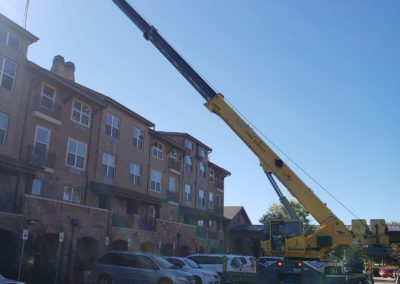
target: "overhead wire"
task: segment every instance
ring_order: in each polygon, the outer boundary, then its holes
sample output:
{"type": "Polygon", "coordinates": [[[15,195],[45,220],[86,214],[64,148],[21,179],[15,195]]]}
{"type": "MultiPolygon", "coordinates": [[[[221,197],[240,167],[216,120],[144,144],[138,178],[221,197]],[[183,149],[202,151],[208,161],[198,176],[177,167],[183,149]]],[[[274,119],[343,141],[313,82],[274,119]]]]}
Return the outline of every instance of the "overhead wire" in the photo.
{"type": "Polygon", "coordinates": [[[311,180],[324,191],[339,204],[347,211],[353,216],[357,219],[360,219],[357,215],[342,202],[337,198],[325,187],[313,177],[302,167],[293,159],[287,154],[275,143],[269,138],[259,129],[245,116],[229,101],[225,98],[225,100],[230,106],[233,109],[249,124],[252,128],[266,140],[280,153],[284,156],[296,167],[311,180]]]}

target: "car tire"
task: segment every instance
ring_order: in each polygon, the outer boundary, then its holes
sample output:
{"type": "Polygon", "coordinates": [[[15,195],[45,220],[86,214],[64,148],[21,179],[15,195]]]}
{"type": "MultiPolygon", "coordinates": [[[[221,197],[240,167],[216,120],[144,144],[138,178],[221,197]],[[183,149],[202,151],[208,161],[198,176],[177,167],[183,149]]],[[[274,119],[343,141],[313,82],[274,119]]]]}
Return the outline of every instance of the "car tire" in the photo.
{"type": "Polygon", "coordinates": [[[158,284],[173,284],[173,283],[170,279],[166,278],[161,278],[163,279],[159,279],[157,283],[158,284]]]}
{"type": "Polygon", "coordinates": [[[202,281],[200,277],[196,276],[195,277],[195,284],[202,284],[202,281]]]}
{"type": "Polygon", "coordinates": [[[108,275],[102,275],[100,278],[99,284],[114,284],[114,282],[112,278],[108,275]]]}

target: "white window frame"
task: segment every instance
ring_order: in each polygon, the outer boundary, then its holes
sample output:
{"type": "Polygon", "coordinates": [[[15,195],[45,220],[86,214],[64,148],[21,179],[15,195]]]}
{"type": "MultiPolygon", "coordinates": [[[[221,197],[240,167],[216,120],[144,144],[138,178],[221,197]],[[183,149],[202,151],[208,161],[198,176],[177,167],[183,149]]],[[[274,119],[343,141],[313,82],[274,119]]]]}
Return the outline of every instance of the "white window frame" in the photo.
{"type": "Polygon", "coordinates": [[[3,127],[0,123],[0,131],[4,131],[3,141],[0,141],[0,145],[4,145],[6,141],[7,135],[8,126],[9,120],[9,115],[6,114],[2,112],[0,112],[0,119],[3,118],[4,118],[5,122],[4,125],[4,129],[3,127]]]}
{"type": "Polygon", "coordinates": [[[151,169],[150,182],[150,190],[156,192],[160,193],[161,191],[161,185],[162,173],[158,171],[151,169]]]}
{"type": "Polygon", "coordinates": [[[46,152],[48,151],[50,143],[51,135],[51,130],[42,126],[38,125],[37,124],[35,129],[34,146],[34,150],[35,148],[37,143],[44,144],[46,145],[46,152]],[[46,144],[41,141],[38,141],[38,129],[45,130],[43,131],[47,132],[48,138],[48,140],[46,144]]]}
{"type": "Polygon", "coordinates": [[[120,127],[121,121],[119,117],[110,113],[107,113],[106,115],[106,119],[105,123],[106,127],[105,131],[106,135],[107,135],[116,139],[119,138],[120,134],[120,127]],[[110,133],[107,133],[107,126],[111,127],[110,128],[110,133]],[[109,118],[108,120],[109,116],[111,119],[111,124],[108,122],[109,118]],[[113,133],[116,133],[114,136],[113,133]]]}
{"type": "Polygon", "coordinates": [[[56,88],[46,83],[43,83],[42,86],[40,97],[40,105],[44,107],[49,109],[53,109],[56,99],[56,88]],[[44,92],[45,88],[51,89],[52,91],[52,97],[48,95],[48,94],[44,92]],[[47,104],[43,103],[44,100],[48,100],[50,104],[51,105],[45,105],[47,104]]]}
{"type": "Polygon", "coordinates": [[[16,77],[18,65],[16,63],[9,59],[5,57],[0,55],[0,87],[1,87],[8,90],[13,91],[14,89],[16,77]],[[15,72],[16,73],[12,74],[5,73],[4,67],[5,68],[6,61],[10,62],[11,63],[15,66],[15,72]],[[11,89],[6,88],[8,87],[3,86],[3,77],[4,75],[9,76],[11,79],[12,77],[12,84],[11,89]]]}
{"type": "Polygon", "coordinates": [[[176,178],[173,176],[169,176],[168,188],[169,192],[175,192],[176,190],[176,178]]]}
{"type": "Polygon", "coordinates": [[[6,30],[1,27],[0,28],[0,29],[4,31],[6,33],[6,37],[5,42],[2,43],[4,44],[10,48],[14,50],[19,51],[21,47],[21,39],[12,33],[6,30]],[[18,40],[18,46],[19,47],[15,48],[11,45],[10,44],[10,38],[11,36],[18,40]]]}
{"type": "Polygon", "coordinates": [[[177,154],[176,150],[171,150],[169,157],[169,159],[173,161],[177,161],[177,154]]]}
{"type": "Polygon", "coordinates": [[[163,144],[161,144],[161,143],[157,141],[153,144],[152,149],[152,156],[158,159],[163,160],[163,144]]]}
{"type": "Polygon", "coordinates": [[[107,152],[103,152],[102,159],[102,173],[107,177],[113,178],[115,176],[116,170],[116,156],[112,154],[107,152]],[[104,172],[104,168],[105,166],[105,170],[104,172]],[[112,171],[111,173],[111,169],[113,169],[112,171]]]}
{"type": "Polygon", "coordinates": [[[69,167],[75,168],[81,170],[85,170],[86,165],[87,149],[87,144],[85,143],[70,137],[68,137],[66,153],[65,165],[69,167]],[[76,152],[75,153],[69,152],[69,149],[68,149],[70,142],[73,143],[77,143],[76,150],[76,152]],[[75,157],[74,161],[74,165],[72,165],[68,164],[68,155],[69,153],[73,154],[75,157]],[[83,166],[81,167],[76,166],[78,156],[83,158],[83,166]],[[79,146],[80,146],[84,147],[85,153],[84,157],[80,155],[79,154],[79,146]]]}
{"type": "Polygon", "coordinates": [[[80,204],[81,202],[81,191],[80,189],[69,186],[64,186],[63,197],[63,201],[80,204]],[[67,193],[69,190],[69,194],[67,193]]]}
{"type": "Polygon", "coordinates": [[[215,177],[215,171],[213,169],[209,169],[209,182],[214,183],[215,177]]]}
{"type": "Polygon", "coordinates": [[[141,165],[132,162],[130,163],[129,172],[129,179],[132,184],[137,185],[141,185],[141,179],[142,169],[141,165]]]}
{"type": "Polygon", "coordinates": [[[208,201],[210,210],[211,209],[213,209],[214,208],[213,203],[213,192],[209,192],[208,197],[209,195],[208,201]]]}
{"type": "Polygon", "coordinates": [[[185,197],[185,201],[191,201],[192,197],[191,189],[191,185],[189,184],[185,184],[184,187],[185,197]]]}
{"type": "Polygon", "coordinates": [[[190,155],[186,155],[185,158],[185,170],[188,172],[192,173],[193,171],[193,161],[191,156],[190,155]]]}
{"type": "Polygon", "coordinates": [[[199,162],[199,169],[200,177],[204,179],[206,179],[206,170],[205,166],[203,162],[199,162]]]}
{"type": "Polygon", "coordinates": [[[132,132],[132,145],[136,148],[142,150],[144,147],[144,133],[143,129],[142,129],[138,127],[134,126],[132,132]],[[136,129],[136,134],[135,132],[136,129]]]}
{"type": "Polygon", "coordinates": [[[202,207],[205,207],[205,190],[201,188],[200,187],[198,192],[200,204],[202,207]]]}
{"type": "Polygon", "coordinates": [[[38,178],[36,178],[32,180],[31,193],[33,195],[40,196],[42,195],[43,185],[43,180],[38,178]],[[40,185],[39,192],[34,192],[34,188],[35,182],[36,180],[39,185],[40,185]]]}
{"type": "Polygon", "coordinates": [[[91,107],[88,105],[77,99],[73,99],[72,104],[71,116],[71,120],[85,127],[90,128],[91,118],[91,107]],[[88,120],[86,125],[83,121],[82,123],[82,117],[87,117],[88,120]],[[79,119],[75,119],[74,117],[74,113],[76,113],[79,115],[79,119]],[[76,103],[80,104],[80,108],[75,107],[75,103],[76,103]],[[88,113],[85,113],[84,110],[85,106],[88,111],[88,113]]]}

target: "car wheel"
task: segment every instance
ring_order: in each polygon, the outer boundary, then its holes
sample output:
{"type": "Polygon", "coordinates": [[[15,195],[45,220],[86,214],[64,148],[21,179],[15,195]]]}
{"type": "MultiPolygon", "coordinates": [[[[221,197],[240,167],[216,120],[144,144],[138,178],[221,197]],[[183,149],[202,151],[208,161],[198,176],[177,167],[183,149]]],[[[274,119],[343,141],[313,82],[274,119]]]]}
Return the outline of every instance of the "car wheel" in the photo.
{"type": "Polygon", "coordinates": [[[107,275],[102,275],[104,276],[101,276],[99,283],[100,284],[114,284],[114,282],[111,277],[107,275]]]}
{"type": "Polygon", "coordinates": [[[202,280],[199,278],[201,277],[195,276],[195,284],[202,284],[202,280]]]}
{"type": "Polygon", "coordinates": [[[158,283],[159,284],[173,284],[173,282],[169,279],[163,278],[159,280],[158,283]]]}

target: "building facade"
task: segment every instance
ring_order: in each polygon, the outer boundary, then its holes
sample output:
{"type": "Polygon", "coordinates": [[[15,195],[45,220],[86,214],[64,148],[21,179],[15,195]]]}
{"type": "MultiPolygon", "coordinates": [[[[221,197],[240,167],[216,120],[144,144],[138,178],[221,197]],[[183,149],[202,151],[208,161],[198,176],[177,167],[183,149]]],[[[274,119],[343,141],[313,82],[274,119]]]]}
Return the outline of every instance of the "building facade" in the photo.
{"type": "Polygon", "coordinates": [[[60,56],[54,57],[51,70],[45,69],[27,59],[28,46],[39,39],[0,14],[0,269],[0,273],[15,278],[19,275],[29,283],[42,283],[53,282],[57,279],[71,283],[81,283],[99,253],[110,249],[139,250],[169,255],[185,255],[196,252],[209,251],[222,252],[224,248],[223,218],[224,178],[230,175],[228,171],[208,161],[211,148],[188,134],[155,131],[153,123],[109,97],[76,83],[74,73],[76,65],[60,56]]]}

